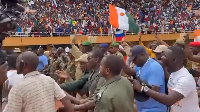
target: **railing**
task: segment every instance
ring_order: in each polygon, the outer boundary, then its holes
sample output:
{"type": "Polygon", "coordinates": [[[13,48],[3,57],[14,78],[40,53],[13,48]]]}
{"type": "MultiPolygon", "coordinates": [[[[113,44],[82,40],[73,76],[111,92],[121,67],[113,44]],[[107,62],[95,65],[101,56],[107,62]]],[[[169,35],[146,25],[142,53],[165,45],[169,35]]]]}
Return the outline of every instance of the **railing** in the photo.
{"type": "MultiPolygon", "coordinates": [[[[70,34],[63,32],[56,32],[52,33],[46,32],[33,32],[29,33],[25,32],[12,32],[10,36],[11,37],[55,37],[60,36],[58,37],[67,36],[73,35],[74,34],[70,34]]],[[[185,31],[183,32],[158,32],[158,34],[166,34],[181,33],[191,33],[194,31],[185,31]]],[[[87,36],[111,36],[112,34],[113,33],[110,33],[106,34],[87,34],[87,36]]],[[[134,33],[125,33],[125,35],[137,35],[134,33]]],[[[76,34],[79,35],[83,35],[81,34],[76,34]]],[[[148,33],[143,33],[146,34],[148,33]]]]}

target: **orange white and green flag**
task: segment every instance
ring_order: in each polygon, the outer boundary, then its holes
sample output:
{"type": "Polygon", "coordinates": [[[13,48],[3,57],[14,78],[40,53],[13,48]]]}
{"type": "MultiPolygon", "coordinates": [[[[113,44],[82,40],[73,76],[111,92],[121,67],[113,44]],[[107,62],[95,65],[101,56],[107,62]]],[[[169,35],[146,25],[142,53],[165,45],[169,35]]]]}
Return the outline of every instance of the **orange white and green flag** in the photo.
{"type": "Polygon", "coordinates": [[[131,15],[123,9],[118,7],[116,7],[113,5],[109,4],[110,18],[110,24],[115,28],[128,31],[133,32],[137,34],[140,32],[139,26],[135,23],[135,21],[131,15]]]}

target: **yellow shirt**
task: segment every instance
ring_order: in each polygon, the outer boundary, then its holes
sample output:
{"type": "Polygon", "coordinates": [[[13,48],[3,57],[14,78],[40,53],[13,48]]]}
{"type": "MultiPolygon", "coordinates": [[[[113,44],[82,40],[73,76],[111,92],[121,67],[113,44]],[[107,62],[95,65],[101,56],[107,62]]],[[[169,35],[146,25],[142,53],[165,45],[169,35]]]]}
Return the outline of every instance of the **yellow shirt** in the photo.
{"type": "Polygon", "coordinates": [[[148,55],[152,58],[156,59],[156,55],[157,54],[153,53],[153,50],[148,48],[145,46],[144,45],[140,40],[139,44],[145,47],[145,51],[146,50],[148,55]]]}

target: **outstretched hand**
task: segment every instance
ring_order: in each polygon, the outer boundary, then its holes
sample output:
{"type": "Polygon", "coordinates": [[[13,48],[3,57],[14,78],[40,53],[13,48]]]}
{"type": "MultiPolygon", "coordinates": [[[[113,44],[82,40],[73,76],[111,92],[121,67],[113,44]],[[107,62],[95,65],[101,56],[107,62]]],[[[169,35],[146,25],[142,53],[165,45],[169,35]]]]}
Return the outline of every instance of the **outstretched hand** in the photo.
{"type": "Polygon", "coordinates": [[[141,90],[142,86],[138,80],[130,78],[127,79],[132,83],[134,90],[139,91],[137,92],[141,92],[141,90]]]}
{"type": "Polygon", "coordinates": [[[55,73],[57,75],[61,78],[67,79],[71,77],[70,76],[68,72],[64,71],[56,70],[55,73]]]}

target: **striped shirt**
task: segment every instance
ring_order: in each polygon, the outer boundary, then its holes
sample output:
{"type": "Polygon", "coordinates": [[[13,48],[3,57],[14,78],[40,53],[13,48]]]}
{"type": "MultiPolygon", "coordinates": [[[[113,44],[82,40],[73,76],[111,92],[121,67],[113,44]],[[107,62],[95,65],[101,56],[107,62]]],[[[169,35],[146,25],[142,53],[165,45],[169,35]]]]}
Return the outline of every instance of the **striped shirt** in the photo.
{"type": "Polygon", "coordinates": [[[62,89],[59,86],[53,79],[49,77],[39,73],[38,71],[34,71],[25,75],[25,76],[20,82],[15,85],[14,85],[9,94],[8,99],[8,103],[5,108],[3,112],[55,112],[55,102],[56,100],[60,100],[66,96],[66,95],[62,89]]]}

